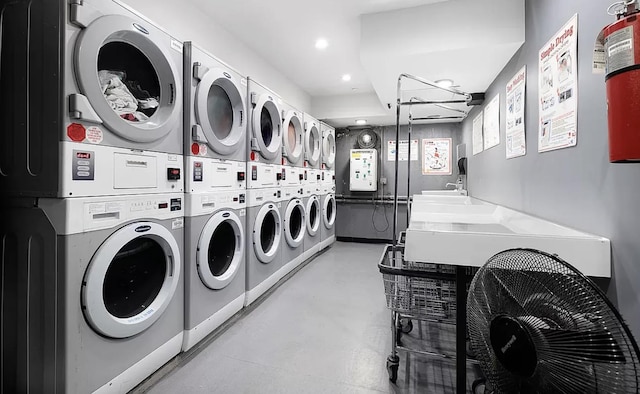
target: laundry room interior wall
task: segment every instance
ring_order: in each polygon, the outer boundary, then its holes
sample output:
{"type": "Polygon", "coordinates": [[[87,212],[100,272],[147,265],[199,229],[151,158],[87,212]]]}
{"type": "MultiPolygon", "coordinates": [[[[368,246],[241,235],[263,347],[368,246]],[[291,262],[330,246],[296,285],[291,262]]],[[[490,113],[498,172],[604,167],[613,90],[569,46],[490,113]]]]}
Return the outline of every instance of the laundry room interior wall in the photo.
{"type": "MultiPolygon", "coordinates": [[[[389,141],[396,141],[396,126],[374,127],[373,129],[378,136],[377,146],[379,163],[379,178],[387,178],[387,185],[378,184],[377,192],[349,192],[349,171],[350,149],[357,149],[357,138],[362,129],[336,129],[336,191],[337,201],[336,236],[343,239],[392,240],[393,206],[391,202],[394,192],[395,162],[388,160],[387,149],[389,141]],[[361,199],[358,203],[346,201],[344,197],[361,199]],[[389,197],[385,203],[379,200],[384,196],[389,197]],[[367,203],[361,200],[372,200],[367,203]]],[[[447,182],[455,183],[458,175],[458,169],[455,163],[456,147],[462,140],[460,124],[415,124],[412,128],[412,139],[419,141],[418,161],[411,161],[411,195],[421,193],[421,190],[444,189],[447,182]],[[421,144],[423,138],[452,138],[452,174],[448,176],[436,175],[422,175],[422,149],[421,144]]],[[[407,198],[407,161],[401,161],[399,167],[399,196],[407,198]]],[[[406,206],[401,203],[398,218],[398,227],[403,231],[406,226],[406,206]]],[[[400,140],[406,140],[408,135],[408,126],[402,126],[400,132],[400,140]]]]}
{"type": "MultiPolygon", "coordinates": [[[[523,65],[527,65],[526,118],[527,156],[505,160],[505,117],[501,115],[501,144],[474,156],[468,148],[468,190],[472,196],[528,213],[557,223],[609,238],[612,245],[612,280],[605,285],[608,297],[618,308],[631,327],[636,337],[640,339],[640,243],[637,238],[640,233],[640,205],[637,200],[640,193],[640,164],[610,164],[608,158],[607,115],[604,75],[594,75],[591,70],[593,49],[596,38],[603,27],[615,21],[615,17],[607,15],[607,8],[612,0],[580,1],[526,0],[526,42],[496,79],[487,91],[488,100],[500,92],[501,112],[505,112],[505,85],[523,65]],[[543,45],[577,12],[578,18],[578,123],[577,146],[538,154],[538,54],[543,45]]],[[[475,109],[463,124],[463,139],[468,147],[472,147],[472,121],[480,109],[475,109]]]]}
{"type": "Polygon", "coordinates": [[[162,1],[152,0],[125,0],[123,2],[166,30],[176,38],[182,41],[192,41],[197,45],[229,65],[244,76],[248,76],[274,91],[284,100],[302,111],[311,112],[311,96],[267,62],[244,43],[232,35],[225,29],[215,23],[210,17],[191,2],[162,1]]]}

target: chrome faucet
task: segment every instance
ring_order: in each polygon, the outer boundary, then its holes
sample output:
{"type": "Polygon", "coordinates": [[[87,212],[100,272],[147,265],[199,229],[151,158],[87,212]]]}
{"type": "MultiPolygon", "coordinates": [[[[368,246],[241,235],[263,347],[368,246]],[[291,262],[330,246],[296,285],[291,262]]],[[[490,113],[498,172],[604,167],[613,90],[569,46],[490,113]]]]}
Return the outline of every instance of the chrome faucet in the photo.
{"type": "Polygon", "coordinates": [[[448,183],[445,185],[445,189],[446,188],[450,186],[452,186],[456,189],[458,189],[458,184],[456,183],[448,183]]]}

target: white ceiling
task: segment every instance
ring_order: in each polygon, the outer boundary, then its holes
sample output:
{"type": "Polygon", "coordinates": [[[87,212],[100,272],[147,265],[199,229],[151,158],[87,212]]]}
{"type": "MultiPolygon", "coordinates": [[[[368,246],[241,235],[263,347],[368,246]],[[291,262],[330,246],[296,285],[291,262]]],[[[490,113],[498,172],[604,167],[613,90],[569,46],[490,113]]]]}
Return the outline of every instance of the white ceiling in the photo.
{"type": "MultiPolygon", "coordinates": [[[[524,0],[326,0],[316,1],[284,0],[250,0],[219,2],[203,0],[190,0],[201,10],[258,54],[311,96],[313,115],[335,126],[353,125],[356,118],[365,118],[372,124],[393,124],[395,109],[389,110],[386,103],[395,103],[397,76],[401,73],[410,73],[429,79],[452,78],[463,91],[484,91],[524,41],[524,0]],[[316,38],[325,37],[330,45],[320,52],[314,46],[316,38]],[[340,77],[348,72],[352,77],[351,82],[343,82],[340,77]]],[[[429,94],[424,92],[409,92],[408,96],[429,94]]]]}

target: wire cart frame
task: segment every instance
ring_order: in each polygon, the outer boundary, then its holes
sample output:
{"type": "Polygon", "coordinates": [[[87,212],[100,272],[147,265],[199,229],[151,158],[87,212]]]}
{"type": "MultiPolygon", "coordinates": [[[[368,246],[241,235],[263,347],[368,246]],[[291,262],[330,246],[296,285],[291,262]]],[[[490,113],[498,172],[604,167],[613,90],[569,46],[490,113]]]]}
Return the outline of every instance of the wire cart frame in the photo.
{"type": "MultiPolygon", "coordinates": [[[[403,332],[408,333],[412,328],[411,319],[437,321],[456,325],[456,393],[466,393],[466,368],[467,364],[466,345],[466,302],[467,284],[471,281],[476,270],[468,267],[404,261],[403,233],[398,239],[398,189],[399,155],[395,154],[395,162],[394,214],[393,223],[392,244],[386,246],[378,266],[383,278],[387,306],[391,311],[392,350],[386,361],[390,381],[396,383],[399,364],[398,351],[403,351],[438,357],[450,358],[451,355],[423,351],[402,346],[399,339],[403,332]]],[[[445,88],[425,79],[407,74],[401,74],[397,81],[396,128],[396,146],[399,146],[400,122],[401,106],[434,105],[444,109],[458,112],[458,115],[432,118],[413,118],[410,110],[409,115],[408,137],[411,141],[412,120],[454,119],[463,120],[467,113],[445,105],[455,103],[465,103],[469,105],[479,105],[484,99],[484,93],[468,94],[453,88],[445,88]],[[408,101],[402,101],[402,79],[410,79],[432,88],[447,92],[460,98],[448,100],[427,100],[414,96],[408,101]]],[[[411,202],[408,196],[407,221],[408,227],[411,208],[411,202]]],[[[410,171],[408,171],[407,184],[407,195],[410,196],[410,171]]],[[[406,164],[410,167],[412,161],[408,160],[406,164]]],[[[411,155],[411,144],[409,144],[409,156],[411,155]]]]}

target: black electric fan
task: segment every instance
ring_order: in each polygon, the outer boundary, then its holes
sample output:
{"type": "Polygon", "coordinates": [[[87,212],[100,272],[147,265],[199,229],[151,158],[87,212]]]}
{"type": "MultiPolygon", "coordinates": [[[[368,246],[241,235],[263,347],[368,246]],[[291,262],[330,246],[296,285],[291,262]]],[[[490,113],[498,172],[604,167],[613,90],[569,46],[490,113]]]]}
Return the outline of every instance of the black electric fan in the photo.
{"type": "Polygon", "coordinates": [[[470,286],[467,302],[468,329],[472,348],[487,379],[484,392],[507,393],[638,393],[640,385],[640,351],[628,327],[600,289],[589,279],[557,256],[530,249],[514,249],[495,254],[476,274],[470,286]]]}
{"type": "Polygon", "coordinates": [[[358,134],[357,139],[357,144],[360,149],[370,149],[375,147],[377,143],[377,134],[370,129],[365,129],[358,134]]]}

